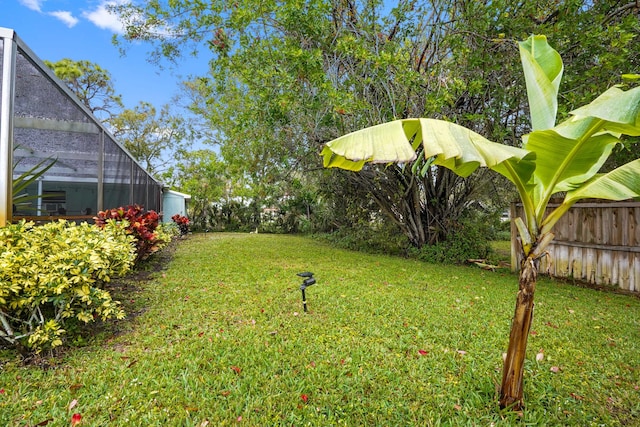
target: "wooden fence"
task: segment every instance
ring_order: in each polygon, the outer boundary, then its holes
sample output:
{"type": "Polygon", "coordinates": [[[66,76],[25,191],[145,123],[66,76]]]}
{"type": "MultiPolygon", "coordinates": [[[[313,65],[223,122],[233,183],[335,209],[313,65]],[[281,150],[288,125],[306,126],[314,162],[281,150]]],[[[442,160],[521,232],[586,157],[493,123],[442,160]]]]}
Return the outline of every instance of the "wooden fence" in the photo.
{"type": "MultiPolygon", "coordinates": [[[[615,286],[628,291],[640,292],[640,202],[586,202],[575,204],[558,222],[554,227],[555,239],[548,248],[549,256],[543,257],[539,271],[560,278],[571,278],[575,280],[592,284],[615,286]]],[[[520,264],[516,254],[516,231],[512,220],[511,262],[512,270],[517,271],[520,264]]],[[[513,203],[511,207],[511,218],[522,215],[522,208],[520,204],[513,203]]],[[[549,210],[559,206],[550,202],[549,210]]]]}

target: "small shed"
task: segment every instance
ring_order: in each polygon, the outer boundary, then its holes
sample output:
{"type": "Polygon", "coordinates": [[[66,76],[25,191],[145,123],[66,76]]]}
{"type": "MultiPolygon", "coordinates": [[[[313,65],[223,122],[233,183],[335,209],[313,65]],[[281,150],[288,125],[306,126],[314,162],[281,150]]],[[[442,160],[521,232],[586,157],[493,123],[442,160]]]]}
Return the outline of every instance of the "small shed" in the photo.
{"type": "Polygon", "coordinates": [[[174,190],[164,189],[163,192],[163,222],[171,222],[171,217],[177,214],[184,216],[187,216],[187,206],[188,202],[191,198],[191,196],[174,190]]]}

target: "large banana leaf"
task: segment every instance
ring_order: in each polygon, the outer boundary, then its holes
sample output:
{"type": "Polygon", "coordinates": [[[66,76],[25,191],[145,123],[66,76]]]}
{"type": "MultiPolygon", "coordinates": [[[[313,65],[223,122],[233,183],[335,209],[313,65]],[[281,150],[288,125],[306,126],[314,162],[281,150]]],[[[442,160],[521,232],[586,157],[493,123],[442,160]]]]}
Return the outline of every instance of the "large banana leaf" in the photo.
{"type": "Polygon", "coordinates": [[[640,136],[640,86],[624,91],[617,87],[610,88],[589,104],[575,110],[570,113],[578,119],[588,117],[596,118],[605,122],[602,125],[603,129],[613,132],[634,136],[640,136]]]}
{"type": "Polygon", "coordinates": [[[609,200],[623,200],[640,197],[640,159],[636,159],[609,172],[595,177],[584,185],[572,191],[568,192],[563,203],[574,203],[581,199],[590,198],[595,198],[609,200]]]}
{"type": "Polygon", "coordinates": [[[609,156],[614,146],[620,142],[616,136],[606,133],[596,135],[581,143],[563,137],[552,130],[534,132],[528,137],[527,149],[536,153],[537,162],[536,177],[545,188],[553,186],[550,192],[554,193],[570,190],[583,183],[596,174],[609,156]]]}
{"type": "Polygon", "coordinates": [[[336,167],[356,171],[361,170],[365,162],[382,163],[407,163],[416,159],[416,153],[409,140],[415,131],[415,126],[410,126],[410,130],[406,133],[402,121],[393,121],[364,129],[345,135],[328,143],[322,151],[324,167],[336,167]]]}
{"type": "Polygon", "coordinates": [[[580,200],[590,198],[618,201],[634,198],[640,198],[640,158],[617,168],[612,171],[605,174],[601,174],[594,177],[588,182],[574,190],[568,192],[562,204],[547,216],[543,222],[542,233],[550,231],[553,226],[562,215],[574,204],[580,200]]]}
{"type": "Polygon", "coordinates": [[[525,41],[519,43],[520,55],[525,77],[532,125],[533,130],[551,129],[555,124],[557,109],[557,96],[563,71],[563,65],[560,55],[548,44],[545,36],[537,35],[530,37],[525,41]]]}
{"type": "Polygon", "coordinates": [[[444,166],[465,178],[480,166],[488,167],[502,174],[512,181],[524,186],[531,176],[534,169],[534,155],[522,149],[495,143],[468,129],[456,124],[440,120],[422,118],[397,120],[361,130],[345,135],[326,144],[322,152],[325,167],[337,167],[357,171],[361,169],[366,161],[382,163],[407,163],[415,160],[415,149],[422,143],[426,159],[434,156],[434,164],[444,166]]]}
{"type": "Polygon", "coordinates": [[[526,183],[534,170],[533,155],[522,149],[492,142],[479,134],[459,125],[440,120],[420,118],[419,120],[424,151],[426,157],[435,157],[435,164],[443,166],[464,177],[468,176],[476,169],[481,166],[496,170],[512,181],[517,180],[526,183]],[[511,169],[504,165],[505,161],[511,161],[511,169]]]}

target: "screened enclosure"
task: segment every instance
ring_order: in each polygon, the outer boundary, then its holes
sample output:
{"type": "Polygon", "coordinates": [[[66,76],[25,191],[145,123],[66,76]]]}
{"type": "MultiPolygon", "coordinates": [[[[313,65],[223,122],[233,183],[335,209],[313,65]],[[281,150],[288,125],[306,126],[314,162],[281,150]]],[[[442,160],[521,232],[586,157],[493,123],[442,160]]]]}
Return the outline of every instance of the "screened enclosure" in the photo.
{"type": "Polygon", "coordinates": [[[100,210],[133,204],[143,205],[145,209],[161,212],[162,205],[162,185],[145,171],[115,139],[105,127],[25,44],[13,30],[0,27],[0,67],[2,71],[0,82],[0,192],[0,225],[22,218],[49,219],[64,217],[75,219],[90,219],[100,210]],[[12,194],[13,181],[29,175],[39,177],[18,194],[12,194]],[[39,176],[38,171],[51,163],[51,167],[39,176]]]}

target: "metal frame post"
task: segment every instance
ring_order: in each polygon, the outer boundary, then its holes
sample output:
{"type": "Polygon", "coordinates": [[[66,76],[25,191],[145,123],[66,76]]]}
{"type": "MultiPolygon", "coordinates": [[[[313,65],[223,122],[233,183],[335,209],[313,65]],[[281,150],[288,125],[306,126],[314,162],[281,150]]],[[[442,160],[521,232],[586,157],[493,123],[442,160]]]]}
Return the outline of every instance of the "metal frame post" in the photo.
{"type": "Polygon", "coordinates": [[[13,213],[12,193],[13,181],[13,127],[15,84],[15,67],[17,51],[17,46],[13,39],[5,36],[0,39],[3,44],[2,80],[1,84],[0,115],[0,226],[4,226],[11,222],[13,213]]]}
{"type": "Polygon", "coordinates": [[[97,194],[97,208],[98,212],[103,211],[104,209],[104,179],[105,157],[104,153],[105,147],[105,131],[101,130],[98,135],[99,148],[98,155],[98,161],[97,194]]]}

